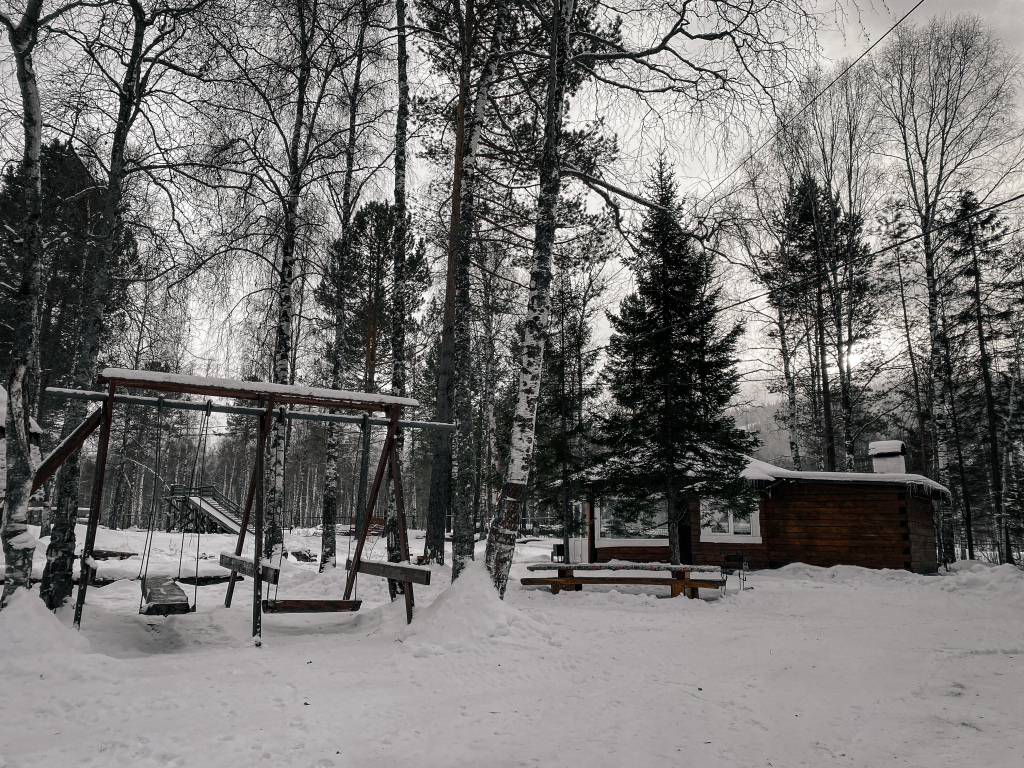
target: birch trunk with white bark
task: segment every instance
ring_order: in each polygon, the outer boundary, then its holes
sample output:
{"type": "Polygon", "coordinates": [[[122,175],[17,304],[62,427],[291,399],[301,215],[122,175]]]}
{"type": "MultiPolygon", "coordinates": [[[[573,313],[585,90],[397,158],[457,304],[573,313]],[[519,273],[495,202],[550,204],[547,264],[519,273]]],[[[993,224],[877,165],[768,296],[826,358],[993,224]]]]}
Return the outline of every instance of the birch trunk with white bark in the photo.
{"type": "Polygon", "coordinates": [[[521,519],[521,505],[528,480],[535,442],[535,427],[541,380],[545,342],[550,315],[551,260],[557,225],[556,217],[561,178],[560,144],[564,105],[564,94],[571,23],[575,0],[555,0],[551,19],[544,136],[540,160],[540,188],[527,310],[523,329],[522,348],[508,463],[496,514],[489,530],[486,554],[486,563],[495,587],[503,598],[507,584],[521,519]]]}
{"type": "Polygon", "coordinates": [[[40,223],[42,190],[40,157],[43,119],[33,56],[40,24],[42,0],[33,0],[27,3],[22,17],[17,24],[5,15],[0,15],[14,54],[16,73],[22,102],[23,148],[21,169],[25,179],[24,194],[24,214],[17,237],[21,274],[13,320],[15,341],[8,382],[5,432],[6,436],[6,474],[0,533],[6,564],[1,608],[16,589],[29,587],[35,542],[28,532],[28,504],[31,493],[32,470],[29,420],[37,406],[36,389],[39,382],[40,303],[42,291],[42,246],[40,223]]]}
{"type": "MultiPolygon", "coordinates": [[[[341,236],[333,267],[335,277],[334,316],[335,326],[332,367],[331,388],[343,389],[344,369],[345,332],[347,327],[347,302],[343,292],[347,286],[341,285],[341,277],[349,268],[351,245],[351,222],[354,205],[353,185],[357,137],[358,113],[362,95],[361,81],[363,68],[365,35],[368,19],[364,12],[357,37],[352,86],[348,95],[348,119],[345,153],[345,168],[342,185],[341,208],[341,236]]],[[[340,489],[339,456],[342,427],[333,421],[328,428],[325,477],[322,505],[322,548],[320,570],[336,566],[336,533],[341,494],[340,489]]]]}

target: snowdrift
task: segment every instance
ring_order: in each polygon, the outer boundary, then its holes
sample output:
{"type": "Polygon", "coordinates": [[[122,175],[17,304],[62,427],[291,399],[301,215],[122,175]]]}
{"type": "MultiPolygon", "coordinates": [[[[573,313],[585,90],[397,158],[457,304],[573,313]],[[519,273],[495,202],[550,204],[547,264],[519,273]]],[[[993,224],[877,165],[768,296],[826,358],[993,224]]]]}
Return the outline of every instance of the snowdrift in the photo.
{"type": "Polygon", "coordinates": [[[456,581],[427,607],[416,611],[412,624],[400,631],[398,638],[418,657],[475,651],[494,642],[514,642],[518,644],[536,644],[537,640],[551,642],[554,634],[548,627],[500,599],[482,562],[471,561],[456,581]]]}
{"type": "Polygon", "coordinates": [[[89,652],[89,642],[75,630],[67,627],[44,605],[37,592],[19,589],[12,595],[8,604],[0,613],[0,675],[35,676],[55,671],[55,664],[70,663],[77,657],[89,652]]]}

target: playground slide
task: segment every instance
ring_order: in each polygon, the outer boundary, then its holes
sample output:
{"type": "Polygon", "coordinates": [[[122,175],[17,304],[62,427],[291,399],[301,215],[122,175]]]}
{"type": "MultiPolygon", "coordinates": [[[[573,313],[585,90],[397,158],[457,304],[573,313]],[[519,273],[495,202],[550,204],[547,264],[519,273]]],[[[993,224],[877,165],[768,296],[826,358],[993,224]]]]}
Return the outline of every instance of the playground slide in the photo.
{"type": "Polygon", "coordinates": [[[188,498],[191,504],[197,508],[205,515],[219,525],[225,530],[229,532],[237,535],[240,529],[239,522],[226,514],[223,510],[210,504],[204,497],[196,496],[189,496],[188,498]]]}

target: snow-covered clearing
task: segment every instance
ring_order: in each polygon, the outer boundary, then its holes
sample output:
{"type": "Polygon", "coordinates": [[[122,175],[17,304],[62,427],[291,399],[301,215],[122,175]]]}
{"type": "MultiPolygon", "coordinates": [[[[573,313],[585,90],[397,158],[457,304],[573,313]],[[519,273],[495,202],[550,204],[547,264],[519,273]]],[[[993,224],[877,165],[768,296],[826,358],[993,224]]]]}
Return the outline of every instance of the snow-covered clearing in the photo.
{"type": "MultiPolygon", "coordinates": [[[[222,608],[224,585],[200,586],[198,613],[164,618],[138,616],[139,584],[129,580],[90,590],[81,635],[69,629],[71,610],[52,616],[34,594],[20,594],[0,616],[0,766],[312,766],[701,766],[981,766],[999,768],[1024,764],[1024,575],[1009,566],[965,565],[943,576],[802,566],[751,574],[748,592],[704,593],[706,600],[665,599],[665,588],[593,588],[556,595],[518,585],[528,562],[547,561],[550,541],[520,545],[505,604],[499,602],[477,564],[448,592],[447,568],[436,568],[431,587],[417,587],[418,613],[406,628],[403,603],[390,604],[383,579],[360,576],[360,613],[265,616],[263,648],[251,647],[249,579],[239,584],[233,609],[222,608]]],[[[343,571],[318,577],[315,565],[286,563],[279,596],[342,597],[343,571]]],[[[177,573],[179,535],[157,534],[151,573],[177,573]]],[[[209,536],[202,539],[201,575],[223,573],[215,564],[217,552],[231,548],[232,536],[209,536]]],[[[100,531],[98,548],[140,550],[143,533],[100,531]]],[[[101,563],[100,576],[138,574],[138,559],[101,563]]],[[[187,537],[183,572],[194,571],[194,541],[187,537]]],[[[287,543],[319,550],[319,539],[294,536],[287,543]]]]}

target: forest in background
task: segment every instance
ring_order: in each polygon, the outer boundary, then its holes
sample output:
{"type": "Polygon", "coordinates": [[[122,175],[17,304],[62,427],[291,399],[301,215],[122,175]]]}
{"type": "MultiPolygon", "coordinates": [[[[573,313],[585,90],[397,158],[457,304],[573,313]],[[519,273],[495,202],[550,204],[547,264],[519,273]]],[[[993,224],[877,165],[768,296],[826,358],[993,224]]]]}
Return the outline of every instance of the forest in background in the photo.
{"type": "MultiPolygon", "coordinates": [[[[939,511],[942,558],[1019,559],[1024,533],[1020,302],[1024,265],[1017,201],[1023,154],[1019,57],[976,17],[964,16],[902,21],[864,57],[835,63],[820,59],[815,36],[838,20],[803,0],[619,5],[561,0],[543,3],[203,0],[181,3],[111,0],[57,6],[35,1],[0,5],[7,31],[0,253],[0,358],[11,361],[4,541],[9,567],[26,520],[17,520],[28,465],[15,440],[20,401],[44,428],[43,453],[85,417],[86,405],[42,396],[45,385],[94,389],[98,370],[114,366],[401,394],[421,400],[415,418],[456,424],[456,434],[411,430],[403,438],[410,523],[427,531],[427,558],[443,561],[445,530],[453,531],[456,564],[471,555],[476,534],[544,522],[561,536],[578,534],[588,484],[608,466],[610,428],[626,407],[608,369],[621,302],[638,293],[644,237],[667,211],[713,298],[690,309],[718,319],[710,334],[743,330],[707,389],[762,438],[761,458],[802,470],[869,471],[868,441],[893,438],[908,444],[908,468],[950,488],[954,503],[939,511]],[[714,160],[724,171],[694,184],[682,171],[714,160]],[[677,168],[673,197],[659,197],[659,167],[677,168]],[[742,418],[745,398],[760,401],[758,422],[742,418]]],[[[295,421],[274,428],[270,457],[268,547],[281,546],[273,528],[348,523],[360,498],[360,469],[369,443],[358,427],[295,421]]],[[[238,417],[216,425],[201,457],[198,416],[166,416],[163,485],[203,479],[238,501],[246,489],[256,425],[238,417]]],[[[114,436],[104,524],[145,526],[153,490],[156,414],[128,408],[114,436]]],[[[48,559],[71,561],[74,520],[88,498],[91,454],[87,450],[42,491],[55,528],[48,559]]],[[[633,335],[665,330],[654,318],[633,335]]]]}

